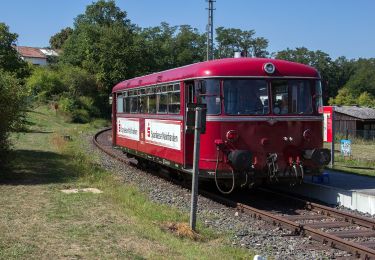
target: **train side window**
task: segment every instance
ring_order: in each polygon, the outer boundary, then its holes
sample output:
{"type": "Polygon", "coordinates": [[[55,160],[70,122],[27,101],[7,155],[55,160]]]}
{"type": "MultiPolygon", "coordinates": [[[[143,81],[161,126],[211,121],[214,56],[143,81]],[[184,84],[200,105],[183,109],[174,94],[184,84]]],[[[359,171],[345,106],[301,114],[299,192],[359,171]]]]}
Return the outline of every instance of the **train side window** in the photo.
{"type": "Polygon", "coordinates": [[[265,80],[257,79],[228,79],[224,81],[223,89],[224,91],[224,105],[225,113],[229,115],[263,115],[269,113],[267,82],[265,80]]]}
{"type": "Polygon", "coordinates": [[[170,87],[170,91],[168,94],[168,113],[173,114],[180,114],[180,88],[179,84],[175,84],[171,89],[170,87]]]}
{"type": "Polygon", "coordinates": [[[157,88],[157,113],[160,114],[166,114],[168,111],[168,95],[166,92],[166,86],[162,86],[157,88]]]}
{"type": "Polygon", "coordinates": [[[285,80],[276,80],[272,82],[272,94],[273,108],[273,112],[276,114],[289,114],[290,112],[290,106],[289,93],[288,82],[285,80]]]}
{"type": "Polygon", "coordinates": [[[148,99],[148,113],[153,114],[157,113],[156,112],[156,96],[155,89],[152,87],[148,89],[148,95],[147,93],[148,99]]]}
{"type": "Polygon", "coordinates": [[[137,92],[139,91],[135,90],[134,91],[130,91],[130,113],[138,113],[138,97],[137,92]]]}
{"type": "Polygon", "coordinates": [[[123,113],[124,111],[123,112],[124,104],[124,99],[122,94],[118,94],[117,97],[117,113],[123,113]]]}
{"type": "Polygon", "coordinates": [[[312,114],[313,112],[312,100],[311,91],[311,85],[309,81],[303,80],[305,81],[290,81],[292,90],[291,89],[292,99],[291,113],[296,114],[312,114]]]}
{"type": "Polygon", "coordinates": [[[148,113],[148,96],[146,94],[146,89],[140,89],[139,92],[139,113],[148,113]]]}
{"type": "Polygon", "coordinates": [[[221,113],[221,108],[220,87],[220,80],[214,79],[209,79],[199,82],[202,84],[201,87],[201,93],[196,94],[201,96],[201,101],[203,104],[207,104],[207,114],[210,115],[217,115],[221,113]]]}
{"type": "Polygon", "coordinates": [[[124,112],[126,113],[130,113],[130,107],[131,101],[129,96],[129,92],[127,91],[125,92],[124,93],[125,97],[124,101],[125,99],[124,112]]]}
{"type": "Polygon", "coordinates": [[[315,96],[314,94],[315,100],[315,107],[317,112],[319,112],[321,108],[322,110],[323,105],[322,94],[322,87],[320,79],[315,82],[315,96]]]}

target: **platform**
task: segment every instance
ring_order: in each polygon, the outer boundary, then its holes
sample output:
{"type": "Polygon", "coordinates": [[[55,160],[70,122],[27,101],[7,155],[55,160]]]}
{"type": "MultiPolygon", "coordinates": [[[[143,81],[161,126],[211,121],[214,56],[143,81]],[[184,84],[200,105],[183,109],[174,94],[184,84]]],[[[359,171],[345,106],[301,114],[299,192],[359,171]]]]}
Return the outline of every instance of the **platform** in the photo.
{"type": "Polygon", "coordinates": [[[281,190],[296,194],[302,195],[306,197],[316,199],[329,204],[336,205],[340,205],[348,208],[354,210],[375,215],[375,177],[370,177],[344,173],[330,170],[325,170],[326,177],[319,180],[315,178],[313,179],[309,176],[304,178],[304,183],[293,187],[285,186],[280,187],[281,190]]]}

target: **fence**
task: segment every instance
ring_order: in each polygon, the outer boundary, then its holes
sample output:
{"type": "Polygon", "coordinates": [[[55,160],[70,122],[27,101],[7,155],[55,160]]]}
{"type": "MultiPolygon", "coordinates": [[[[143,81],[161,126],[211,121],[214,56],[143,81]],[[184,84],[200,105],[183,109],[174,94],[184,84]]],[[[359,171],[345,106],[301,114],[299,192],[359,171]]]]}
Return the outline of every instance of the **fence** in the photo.
{"type": "Polygon", "coordinates": [[[375,141],[375,130],[348,130],[348,129],[344,132],[336,132],[335,134],[335,138],[336,142],[338,142],[343,139],[349,139],[355,141],[353,142],[359,141],[364,142],[368,141],[372,142],[375,141]]]}

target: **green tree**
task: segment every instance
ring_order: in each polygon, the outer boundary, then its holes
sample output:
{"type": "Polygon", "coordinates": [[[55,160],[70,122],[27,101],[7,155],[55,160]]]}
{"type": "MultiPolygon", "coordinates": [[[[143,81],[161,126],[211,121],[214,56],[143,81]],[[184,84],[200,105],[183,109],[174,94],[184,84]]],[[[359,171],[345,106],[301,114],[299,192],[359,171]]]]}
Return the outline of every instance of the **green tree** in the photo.
{"type": "Polygon", "coordinates": [[[140,70],[141,53],[138,47],[134,44],[136,36],[135,32],[137,28],[126,18],[126,12],[121,11],[116,5],[114,1],[105,1],[101,0],[86,7],[85,13],[77,16],[74,25],[73,32],[66,41],[63,46],[63,53],[60,58],[61,62],[82,68],[91,74],[95,75],[99,88],[97,99],[102,101],[101,107],[102,111],[110,112],[107,100],[113,86],[120,81],[129,78],[134,77],[140,70]]]}
{"type": "Polygon", "coordinates": [[[143,42],[144,50],[143,48],[142,59],[146,58],[147,62],[145,65],[146,72],[154,72],[169,69],[174,67],[176,62],[175,52],[176,44],[174,40],[178,27],[176,26],[171,26],[167,23],[163,22],[159,26],[146,28],[141,30],[138,35],[138,39],[143,42]]]}
{"type": "Polygon", "coordinates": [[[5,164],[8,158],[7,153],[10,145],[8,136],[10,132],[18,129],[22,121],[25,109],[25,93],[22,85],[19,79],[18,79],[13,75],[11,73],[0,70],[0,105],[1,103],[0,115],[0,168],[5,164]]]}
{"type": "Polygon", "coordinates": [[[52,49],[61,49],[63,45],[65,42],[73,32],[73,29],[69,27],[67,27],[63,29],[58,33],[57,33],[50,38],[49,42],[52,49]]]}
{"type": "Polygon", "coordinates": [[[14,46],[18,36],[14,33],[11,33],[8,26],[4,23],[0,23],[0,102],[1,106],[0,113],[0,168],[4,165],[7,158],[7,151],[9,148],[9,141],[8,137],[10,132],[19,129],[22,124],[24,116],[24,112],[27,108],[27,104],[25,101],[25,97],[26,93],[23,87],[23,80],[29,73],[29,68],[28,64],[21,60],[14,46]]]}
{"type": "Polygon", "coordinates": [[[45,101],[50,100],[56,96],[60,95],[62,93],[67,90],[63,83],[61,78],[57,70],[52,69],[48,67],[39,67],[34,69],[32,75],[27,79],[26,84],[26,89],[29,95],[34,97],[41,101],[45,101]]]}
{"type": "Polygon", "coordinates": [[[230,28],[218,27],[216,30],[216,39],[217,45],[216,56],[220,58],[233,57],[234,52],[241,51],[248,57],[265,57],[269,54],[266,50],[268,46],[268,40],[262,37],[254,38],[255,32],[253,29],[248,31],[234,28],[230,28]]]}
{"type": "Polygon", "coordinates": [[[205,34],[200,34],[197,29],[192,27],[188,25],[181,25],[178,32],[173,41],[175,43],[175,47],[173,53],[176,58],[175,67],[181,66],[198,62],[205,60],[206,50],[206,38],[205,34]]]}
{"type": "Polygon", "coordinates": [[[362,95],[361,93],[357,99],[357,101],[358,105],[366,107],[374,107],[375,105],[375,100],[374,96],[370,94],[367,92],[363,92],[362,95]]]}
{"type": "Polygon", "coordinates": [[[348,88],[342,88],[338,91],[338,95],[334,98],[330,98],[330,99],[328,103],[331,105],[356,105],[357,103],[356,97],[354,96],[348,88]]]}
{"type": "Polygon", "coordinates": [[[354,71],[350,78],[344,86],[346,88],[350,90],[353,94],[353,95],[357,97],[364,92],[367,92],[373,96],[375,96],[375,59],[373,58],[371,59],[360,59],[355,63],[354,67],[354,71]]]}
{"type": "Polygon", "coordinates": [[[17,40],[18,36],[16,33],[11,33],[8,26],[4,23],[0,23],[0,69],[4,71],[10,72],[16,74],[18,78],[23,78],[29,75],[29,68],[27,64],[20,58],[15,48],[16,48],[15,44],[17,40]]]}
{"type": "Polygon", "coordinates": [[[323,86],[324,86],[329,97],[333,97],[336,96],[338,89],[343,86],[338,86],[338,82],[337,75],[338,67],[328,54],[324,52],[319,50],[315,51],[311,51],[304,47],[293,49],[286,48],[288,49],[280,51],[276,54],[276,58],[300,63],[308,65],[316,68],[320,72],[323,82],[323,86]]]}

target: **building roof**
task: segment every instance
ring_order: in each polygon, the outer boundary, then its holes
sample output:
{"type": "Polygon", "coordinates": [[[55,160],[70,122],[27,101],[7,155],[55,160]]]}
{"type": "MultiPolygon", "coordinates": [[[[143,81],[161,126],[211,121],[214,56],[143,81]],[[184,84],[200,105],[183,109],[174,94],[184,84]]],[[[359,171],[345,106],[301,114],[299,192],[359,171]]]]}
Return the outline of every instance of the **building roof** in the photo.
{"type": "Polygon", "coordinates": [[[34,58],[38,58],[45,59],[47,58],[45,54],[38,48],[22,46],[16,46],[15,48],[22,57],[34,58]]]}
{"type": "Polygon", "coordinates": [[[375,120],[375,109],[366,107],[352,106],[335,106],[335,111],[340,113],[348,115],[354,117],[364,120],[375,120]]]}
{"type": "Polygon", "coordinates": [[[58,52],[52,49],[42,48],[41,47],[40,51],[47,56],[59,56],[58,52]]]}
{"type": "Polygon", "coordinates": [[[151,85],[159,83],[177,81],[183,79],[205,78],[216,77],[283,77],[320,78],[320,76],[316,69],[309,66],[297,63],[281,60],[262,58],[228,58],[202,62],[201,62],[177,68],[148,75],[123,81],[117,84],[112,91],[115,92],[124,89],[151,85]],[[272,63],[275,67],[275,72],[271,75],[267,74],[263,69],[265,64],[272,63]]]}

